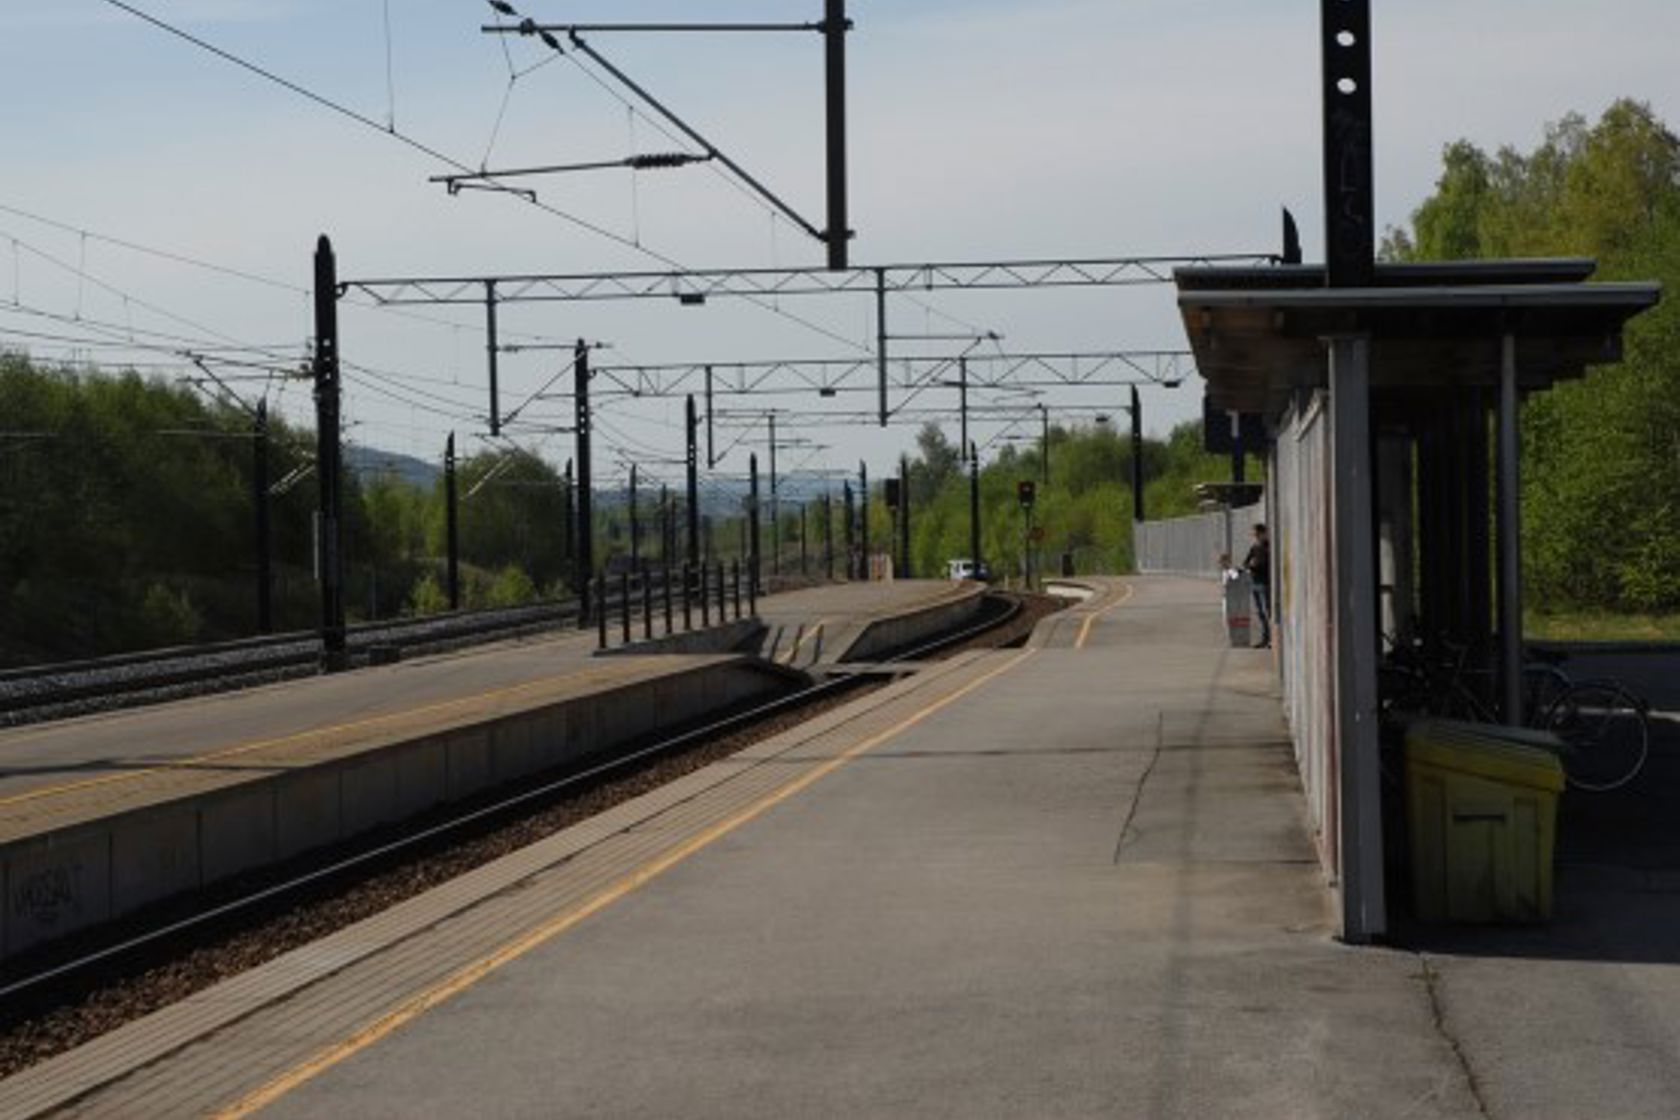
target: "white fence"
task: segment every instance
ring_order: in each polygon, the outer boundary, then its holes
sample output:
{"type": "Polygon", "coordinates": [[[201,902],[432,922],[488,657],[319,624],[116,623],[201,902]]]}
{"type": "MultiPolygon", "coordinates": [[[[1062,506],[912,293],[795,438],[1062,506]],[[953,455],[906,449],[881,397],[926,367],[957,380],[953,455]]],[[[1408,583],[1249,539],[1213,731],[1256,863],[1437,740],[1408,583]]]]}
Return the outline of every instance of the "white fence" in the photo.
{"type": "Polygon", "coordinates": [[[1252,526],[1264,521],[1264,505],[1257,504],[1235,510],[1214,512],[1166,520],[1134,523],[1134,545],[1137,569],[1142,573],[1218,578],[1220,556],[1228,554],[1239,567],[1252,540],[1252,526]]]}

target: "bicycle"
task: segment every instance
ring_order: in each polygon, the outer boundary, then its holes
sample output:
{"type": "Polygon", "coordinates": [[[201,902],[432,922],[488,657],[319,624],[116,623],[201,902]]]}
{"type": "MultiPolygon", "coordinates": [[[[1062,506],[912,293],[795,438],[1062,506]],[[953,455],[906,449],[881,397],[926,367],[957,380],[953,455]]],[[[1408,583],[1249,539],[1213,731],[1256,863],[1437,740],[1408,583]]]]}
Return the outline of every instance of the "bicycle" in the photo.
{"type": "MultiPolygon", "coordinates": [[[[1573,679],[1560,667],[1563,655],[1534,650],[1523,668],[1524,726],[1553,733],[1563,745],[1559,757],[1569,786],[1588,792],[1610,792],[1626,785],[1641,773],[1649,754],[1649,703],[1614,678],[1573,679]]],[[[1488,723],[1497,722],[1497,714],[1479,691],[1469,685],[1470,676],[1485,676],[1490,685],[1495,677],[1492,669],[1470,666],[1470,648],[1441,640],[1433,653],[1420,645],[1395,643],[1378,676],[1384,694],[1380,712],[1386,719],[1423,714],[1488,723]]]]}

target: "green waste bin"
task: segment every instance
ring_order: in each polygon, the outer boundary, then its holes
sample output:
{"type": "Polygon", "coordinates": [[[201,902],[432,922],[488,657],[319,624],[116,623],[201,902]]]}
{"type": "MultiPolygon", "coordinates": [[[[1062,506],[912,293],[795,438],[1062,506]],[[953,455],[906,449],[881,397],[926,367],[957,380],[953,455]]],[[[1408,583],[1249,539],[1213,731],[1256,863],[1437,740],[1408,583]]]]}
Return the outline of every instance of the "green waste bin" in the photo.
{"type": "Polygon", "coordinates": [[[1562,744],[1549,733],[1445,720],[1415,722],[1408,730],[1406,744],[1406,788],[1414,907],[1423,921],[1464,923],[1541,922],[1551,918],[1557,798],[1565,783],[1558,755],[1562,744]]]}

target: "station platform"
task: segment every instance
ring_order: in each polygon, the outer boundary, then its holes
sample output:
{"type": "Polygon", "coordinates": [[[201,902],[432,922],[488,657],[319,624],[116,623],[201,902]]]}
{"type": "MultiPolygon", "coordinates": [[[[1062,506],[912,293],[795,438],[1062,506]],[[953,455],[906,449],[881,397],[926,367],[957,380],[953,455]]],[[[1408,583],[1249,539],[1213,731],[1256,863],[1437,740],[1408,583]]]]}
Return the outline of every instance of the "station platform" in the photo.
{"type": "MultiPolygon", "coordinates": [[[[737,653],[596,657],[594,632],[565,632],[335,675],[0,731],[0,958],[169,898],[621,742],[798,684],[795,673],[737,653]]],[[[762,605],[781,619],[844,617],[855,627],[893,626],[951,602],[951,585],[941,582],[819,587],[765,598],[762,605]]]]}
{"type": "Polygon", "coordinates": [[[766,626],[761,653],[776,662],[809,670],[823,668],[844,661],[864,661],[958,626],[978,613],[985,586],[974,582],[894,580],[882,582],[846,584],[786,593],[761,600],[759,616],[766,626]]]}
{"type": "Polygon", "coordinates": [[[1147,578],[1099,582],[1084,611],[1043,627],[1028,649],[960,654],[394,908],[1,1083],[0,1115],[292,1117],[527,1116],[1485,1116],[1414,955],[1339,945],[1265,652],[1227,648],[1207,583],[1147,578]]]}

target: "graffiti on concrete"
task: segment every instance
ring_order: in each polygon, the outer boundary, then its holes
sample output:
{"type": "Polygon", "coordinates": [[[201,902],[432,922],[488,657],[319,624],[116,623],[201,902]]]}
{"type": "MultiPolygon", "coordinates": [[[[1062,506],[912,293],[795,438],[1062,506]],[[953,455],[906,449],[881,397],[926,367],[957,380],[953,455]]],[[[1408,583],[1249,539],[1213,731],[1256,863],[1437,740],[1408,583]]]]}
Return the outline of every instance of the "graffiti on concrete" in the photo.
{"type": "Polygon", "coordinates": [[[41,926],[54,926],[62,919],[80,911],[80,884],[82,865],[78,862],[44,868],[22,878],[11,895],[14,916],[41,926]]]}

